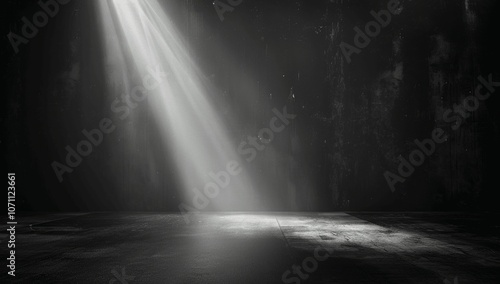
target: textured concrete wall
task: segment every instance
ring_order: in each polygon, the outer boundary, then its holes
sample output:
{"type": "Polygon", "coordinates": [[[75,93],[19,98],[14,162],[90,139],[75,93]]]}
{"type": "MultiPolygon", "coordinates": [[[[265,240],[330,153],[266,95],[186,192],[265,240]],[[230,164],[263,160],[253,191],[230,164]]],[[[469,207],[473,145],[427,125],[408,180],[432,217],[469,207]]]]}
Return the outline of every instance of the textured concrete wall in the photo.
{"type": "MultiPolygon", "coordinates": [[[[493,209],[494,188],[498,183],[494,166],[499,155],[498,113],[494,111],[499,102],[494,96],[483,102],[457,130],[451,129],[452,123],[442,120],[445,112],[474,92],[479,76],[499,78],[496,34],[498,3],[494,1],[463,0],[419,1],[401,0],[389,23],[363,48],[346,59],[341,47],[343,42],[354,46],[355,26],[363,29],[373,18],[369,11],[385,9],[390,1],[356,1],[350,0],[312,1],[245,1],[226,14],[222,22],[210,1],[179,1],[162,1],[173,23],[184,36],[194,60],[218,91],[211,95],[236,142],[261,129],[273,115],[272,109],[286,107],[298,116],[249,166],[249,171],[259,177],[254,183],[263,210],[430,210],[493,209]],[[384,175],[388,171],[398,175],[399,156],[407,157],[416,148],[414,140],[430,138],[434,128],[442,128],[448,136],[412,175],[395,184],[393,193],[384,175]]],[[[21,199],[26,209],[99,209],[176,210],[180,197],[175,165],[170,162],[170,154],[162,148],[158,130],[161,126],[145,108],[140,108],[76,171],[63,183],[58,182],[50,166],[51,161],[64,156],[64,146],[78,142],[80,129],[94,127],[103,116],[110,115],[109,105],[123,90],[123,86],[113,84],[113,68],[100,54],[101,42],[95,39],[100,32],[93,1],[72,1],[44,30],[17,54],[13,54],[7,40],[4,45],[9,75],[4,76],[8,95],[3,129],[7,136],[8,159],[26,178],[26,188],[21,199]]],[[[12,12],[4,18],[4,31],[19,30],[18,19],[36,10],[36,2],[8,2],[12,12]]]]}

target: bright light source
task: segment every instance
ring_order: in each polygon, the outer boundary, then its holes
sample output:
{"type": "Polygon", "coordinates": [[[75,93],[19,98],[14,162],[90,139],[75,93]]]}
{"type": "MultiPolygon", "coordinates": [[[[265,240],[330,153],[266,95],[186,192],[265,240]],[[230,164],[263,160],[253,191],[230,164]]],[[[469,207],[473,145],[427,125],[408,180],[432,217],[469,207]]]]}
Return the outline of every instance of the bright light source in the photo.
{"type": "MultiPolygon", "coordinates": [[[[209,174],[215,175],[228,167],[228,163],[235,160],[242,168],[243,164],[235,150],[236,143],[230,139],[226,128],[218,115],[210,98],[211,88],[204,83],[204,77],[191,59],[180,37],[156,0],[142,1],[129,1],[116,0],[111,2],[99,1],[101,16],[106,42],[106,53],[109,63],[119,70],[114,79],[130,90],[134,87],[130,74],[147,74],[148,70],[160,66],[168,75],[165,81],[149,94],[147,103],[161,128],[164,140],[175,156],[177,167],[185,188],[184,192],[187,203],[192,206],[193,191],[194,187],[201,193],[207,185],[209,191],[214,194],[213,183],[208,185],[212,180],[209,174]]],[[[241,206],[250,204],[255,199],[250,182],[244,171],[237,175],[231,176],[230,184],[220,192],[210,202],[216,209],[237,209],[241,206]]]]}

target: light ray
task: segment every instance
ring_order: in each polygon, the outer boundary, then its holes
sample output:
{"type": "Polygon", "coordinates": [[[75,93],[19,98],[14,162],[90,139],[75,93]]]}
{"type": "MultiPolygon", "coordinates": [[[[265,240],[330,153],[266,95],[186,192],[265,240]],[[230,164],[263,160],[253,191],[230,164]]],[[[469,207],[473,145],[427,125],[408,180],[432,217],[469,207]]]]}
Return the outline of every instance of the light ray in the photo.
{"type": "MultiPolygon", "coordinates": [[[[218,114],[215,106],[210,97],[214,91],[207,83],[203,75],[192,60],[181,38],[156,0],[134,1],[99,1],[105,32],[123,35],[123,41],[118,40],[106,46],[107,54],[117,53],[115,60],[125,61],[130,57],[135,73],[146,74],[148,70],[159,65],[168,74],[168,78],[148,95],[148,105],[161,126],[161,134],[174,154],[177,167],[183,183],[185,200],[191,201],[194,187],[201,193],[206,184],[211,181],[208,173],[216,173],[226,169],[228,162],[235,161],[242,167],[244,163],[236,151],[236,141],[232,141],[230,134],[218,114]]],[[[232,177],[227,193],[221,188],[220,196],[211,200],[212,208],[241,209],[243,205],[247,210],[255,198],[249,176],[243,170],[242,174],[232,177]]],[[[125,81],[129,80],[128,72],[124,70],[120,78],[125,81]]],[[[120,62],[121,68],[129,68],[126,63],[120,62]]]]}

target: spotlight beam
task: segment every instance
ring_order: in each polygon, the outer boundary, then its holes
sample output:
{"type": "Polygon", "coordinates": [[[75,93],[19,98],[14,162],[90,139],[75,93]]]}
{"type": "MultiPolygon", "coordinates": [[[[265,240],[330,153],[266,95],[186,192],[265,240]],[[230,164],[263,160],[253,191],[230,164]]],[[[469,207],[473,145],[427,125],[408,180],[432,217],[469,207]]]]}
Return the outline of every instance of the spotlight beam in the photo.
{"type": "MultiPolygon", "coordinates": [[[[123,58],[131,57],[135,73],[145,73],[150,68],[159,65],[171,75],[166,82],[162,84],[149,96],[148,104],[161,128],[162,137],[174,155],[179,174],[183,183],[185,200],[190,201],[193,193],[188,193],[194,189],[199,192],[209,180],[209,173],[216,173],[224,169],[230,161],[235,161],[242,167],[243,163],[235,148],[235,144],[218,114],[214,103],[210,99],[211,88],[205,82],[203,75],[191,59],[180,37],[156,0],[142,1],[115,1],[100,3],[104,23],[109,23],[111,28],[107,28],[105,32],[117,32],[123,35],[124,44],[119,42],[107,47],[109,55],[113,52],[112,48],[119,48],[123,58]],[[116,20],[112,17],[114,13],[116,20]]],[[[244,174],[232,177],[230,186],[233,196],[232,200],[225,199],[225,205],[220,197],[212,201],[212,205],[216,208],[238,208],[237,204],[247,204],[253,197],[251,179],[244,174]],[[239,189],[237,197],[235,189],[239,189]]],[[[128,80],[126,71],[121,79],[128,80]]],[[[124,81],[125,86],[130,84],[124,81]]]]}

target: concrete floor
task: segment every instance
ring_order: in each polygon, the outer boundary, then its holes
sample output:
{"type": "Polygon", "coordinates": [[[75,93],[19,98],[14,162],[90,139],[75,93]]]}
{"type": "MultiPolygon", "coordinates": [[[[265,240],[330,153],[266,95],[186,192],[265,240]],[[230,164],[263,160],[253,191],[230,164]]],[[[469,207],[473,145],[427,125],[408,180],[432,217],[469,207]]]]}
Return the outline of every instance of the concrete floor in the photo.
{"type": "MultiPolygon", "coordinates": [[[[450,283],[500,283],[500,220],[497,215],[426,213],[247,213],[199,214],[192,217],[193,222],[187,225],[179,214],[125,214],[90,213],[86,214],[46,214],[17,216],[21,225],[17,227],[16,252],[16,278],[7,276],[4,263],[0,283],[197,283],[450,283]]],[[[0,235],[2,259],[7,257],[6,245],[7,235],[3,228],[0,235]]]]}

